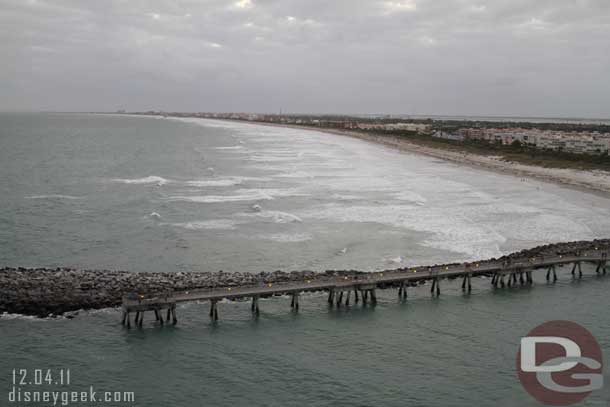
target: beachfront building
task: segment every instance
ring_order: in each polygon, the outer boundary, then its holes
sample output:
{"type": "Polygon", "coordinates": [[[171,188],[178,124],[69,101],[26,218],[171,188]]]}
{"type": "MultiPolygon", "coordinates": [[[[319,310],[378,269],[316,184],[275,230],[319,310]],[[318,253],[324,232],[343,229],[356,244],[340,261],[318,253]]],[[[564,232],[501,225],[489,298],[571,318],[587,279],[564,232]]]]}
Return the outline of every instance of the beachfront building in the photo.
{"type": "MultiPolygon", "coordinates": [[[[489,129],[485,128],[466,128],[457,130],[456,135],[460,136],[464,140],[475,140],[484,141],[492,143],[500,143],[504,145],[510,145],[518,141],[520,144],[532,147],[556,151],[561,151],[579,154],[601,154],[608,153],[610,146],[610,134],[606,133],[590,132],[577,132],[547,131],[535,129],[507,128],[498,129],[494,128],[489,129]]],[[[441,138],[449,138],[445,136],[441,138]]]]}
{"type": "Polygon", "coordinates": [[[431,131],[431,125],[427,124],[415,123],[402,122],[398,123],[377,123],[363,122],[355,123],[355,128],[362,130],[373,130],[396,131],[407,131],[421,133],[427,133],[431,131]]]}

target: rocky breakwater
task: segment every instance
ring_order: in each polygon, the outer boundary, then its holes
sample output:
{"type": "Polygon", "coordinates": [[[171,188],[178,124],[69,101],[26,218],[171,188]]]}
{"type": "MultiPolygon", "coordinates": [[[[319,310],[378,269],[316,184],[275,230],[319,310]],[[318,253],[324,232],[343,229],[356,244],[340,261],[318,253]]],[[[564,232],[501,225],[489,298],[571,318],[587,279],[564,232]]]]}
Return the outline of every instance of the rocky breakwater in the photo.
{"type": "MultiPolygon", "coordinates": [[[[222,271],[209,273],[193,272],[139,273],[124,271],[102,270],[78,270],[67,268],[17,268],[5,267],[0,270],[0,313],[12,313],[44,317],[62,315],[73,316],[75,311],[86,309],[96,309],[120,306],[123,296],[130,293],[141,294],[147,297],[178,291],[224,287],[232,287],[306,280],[311,279],[333,279],[338,277],[358,275],[363,272],[354,270],[328,270],[324,272],[304,271],[282,272],[284,271],[264,272],[256,274],[222,271]]],[[[589,250],[610,251],[610,238],[601,240],[568,242],[546,245],[509,254],[504,257],[482,260],[477,263],[497,262],[509,259],[514,260],[541,256],[569,255],[583,253],[589,250]]],[[[423,265],[433,267],[449,266],[456,263],[449,264],[423,265]]],[[[383,270],[388,273],[405,269],[383,270]]]]}

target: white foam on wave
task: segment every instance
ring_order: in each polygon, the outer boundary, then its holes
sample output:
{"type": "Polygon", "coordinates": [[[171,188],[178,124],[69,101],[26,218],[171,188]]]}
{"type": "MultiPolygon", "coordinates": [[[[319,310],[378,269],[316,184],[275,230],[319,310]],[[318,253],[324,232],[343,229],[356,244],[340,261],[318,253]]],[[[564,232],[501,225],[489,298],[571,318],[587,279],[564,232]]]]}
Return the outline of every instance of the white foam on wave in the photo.
{"type": "Polygon", "coordinates": [[[265,200],[270,200],[274,199],[273,197],[263,193],[255,193],[251,194],[220,195],[189,196],[173,196],[167,199],[174,201],[181,201],[199,203],[214,203],[231,202],[242,201],[265,200]]]}
{"type": "Polygon", "coordinates": [[[264,235],[260,235],[256,238],[261,238],[267,240],[284,243],[295,243],[307,241],[312,240],[312,236],[307,233],[298,233],[294,234],[286,233],[276,233],[278,234],[264,235]]]}
{"type": "Polygon", "coordinates": [[[75,200],[84,199],[84,197],[73,196],[67,195],[51,194],[49,195],[40,195],[26,196],[25,199],[48,199],[67,200],[75,200]]]}
{"type": "Polygon", "coordinates": [[[197,187],[219,187],[240,185],[241,184],[248,181],[258,181],[262,182],[271,180],[269,178],[261,177],[252,177],[235,176],[231,177],[211,179],[207,179],[187,181],[186,184],[190,186],[197,187]]]}
{"type": "Polygon", "coordinates": [[[397,257],[386,258],[383,260],[387,263],[392,264],[400,264],[404,263],[405,259],[401,256],[395,256],[397,257]]]}
{"type": "Polygon", "coordinates": [[[329,197],[334,200],[344,201],[357,200],[362,199],[362,197],[356,195],[338,194],[334,194],[329,197]]]}
{"type": "Polygon", "coordinates": [[[173,226],[191,230],[234,230],[239,223],[238,221],[229,219],[214,219],[216,220],[197,221],[181,223],[176,223],[170,224],[173,226]]]}
{"type": "Polygon", "coordinates": [[[418,243],[426,246],[448,251],[466,254],[468,258],[482,258],[495,257],[501,254],[499,246],[507,240],[503,235],[485,225],[474,222],[462,215],[451,213],[440,214],[438,209],[431,209],[422,206],[402,205],[356,206],[345,206],[337,204],[329,204],[299,212],[298,215],[304,219],[317,219],[332,222],[342,222],[375,223],[422,232],[431,233],[430,237],[418,243]]]}
{"type": "Polygon", "coordinates": [[[202,203],[218,203],[223,202],[246,201],[271,200],[275,199],[277,197],[285,197],[308,196],[310,195],[302,192],[298,188],[276,189],[261,189],[237,189],[233,195],[213,195],[191,196],[173,196],[167,199],[171,201],[182,201],[202,203]]]}
{"type": "Polygon", "coordinates": [[[72,313],[73,316],[81,315],[114,315],[118,313],[119,311],[119,307],[109,307],[107,308],[93,309],[89,310],[85,310],[81,309],[77,311],[72,313]]]}
{"type": "Polygon", "coordinates": [[[163,185],[171,181],[164,178],[157,176],[149,176],[147,177],[131,179],[114,179],[112,181],[127,184],[152,184],[163,185]]]}
{"type": "Polygon", "coordinates": [[[50,316],[41,318],[36,316],[20,314],[4,312],[5,313],[0,314],[0,320],[24,320],[36,322],[37,321],[41,322],[46,321],[50,321],[64,319],[66,318],[63,316],[50,316]]]}
{"type": "Polygon", "coordinates": [[[410,191],[402,191],[397,193],[391,194],[391,196],[395,199],[403,201],[408,201],[416,203],[421,205],[426,203],[427,199],[421,195],[417,193],[410,191]]]}
{"type": "Polygon", "coordinates": [[[217,179],[199,180],[187,181],[186,184],[190,186],[199,187],[211,187],[228,186],[232,186],[241,184],[244,180],[237,177],[233,178],[217,179]]]}
{"type": "Polygon", "coordinates": [[[243,217],[256,218],[268,219],[275,223],[301,223],[303,222],[301,218],[293,214],[280,211],[275,211],[267,210],[254,213],[244,213],[239,215],[243,217]]]}
{"type": "Polygon", "coordinates": [[[304,171],[297,171],[293,172],[290,172],[274,175],[274,177],[279,178],[306,178],[306,179],[315,177],[312,174],[304,171]]]}
{"type": "Polygon", "coordinates": [[[566,216],[548,213],[528,213],[528,214],[517,216],[506,216],[498,221],[498,228],[505,230],[510,238],[523,241],[546,242],[553,242],[590,239],[593,234],[592,230],[588,226],[566,216]]]}
{"type": "Polygon", "coordinates": [[[397,185],[392,181],[382,177],[377,177],[365,174],[359,176],[350,175],[336,174],[329,172],[333,176],[329,176],[317,178],[312,182],[316,188],[323,187],[336,191],[357,192],[391,192],[396,191],[397,185]]]}

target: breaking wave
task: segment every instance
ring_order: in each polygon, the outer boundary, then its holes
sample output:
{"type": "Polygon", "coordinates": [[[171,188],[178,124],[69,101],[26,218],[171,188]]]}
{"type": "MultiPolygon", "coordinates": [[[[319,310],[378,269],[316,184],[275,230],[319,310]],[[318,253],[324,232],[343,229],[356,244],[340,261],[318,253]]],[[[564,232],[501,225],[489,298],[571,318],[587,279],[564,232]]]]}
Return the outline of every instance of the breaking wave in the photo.
{"type": "Polygon", "coordinates": [[[180,227],[185,229],[192,230],[208,230],[231,230],[235,229],[239,222],[233,220],[227,219],[216,219],[218,220],[197,221],[182,223],[175,223],[171,225],[173,226],[180,227]]]}
{"type": "Polygon", "coordinates": [[[305,241],[312,240],[312,236],[310,234],[304,233],[291,234],[287,233],[280,233],[276,234],[257,236],[260,238],[277,242],[288,243],[304,242],[305,241]]]}
{"type": "Polygon", "coordinates": [[[237,178],[217,179],[202,180],[188,181],[186,183],[187,185],[195,187],[203,187],[226,186],[232,186],[241,184],[243,181],[243,179],[236,177],[237,178]]]}
{"type": "Polygon", "coordinates": [[[133,179],[113,179],[114,182],[129,184],[152,184],[163,185],[171,181],[164,178],[157,176],[150,176],[146,177],[133,179]]]}
{"type": "Polygon", "coordinates": [[[297,216],[290,213],[278,211],[263,211],[255,213],[245,213],[241,216],[247,217],[251,217],[269,219],[276,223],[301,223],[303,222],[301,218],[297,216]]]}
{"type": "Polygon", "coordinates": [[[242,201],[265,200],[270,200],[274,199],[272,196],[259,190],[255,190],[249,193],[240,193],[232,195],[214,195],[192,196],[174,196],[169,198],[169,200],[176,201],[180,201],[200,203],[216,203],[229,202],[242,201]]]}
{"type": "Polygon", "coordinates": [[[239,185],[247,181],[268,181],[270,178],[258,177],[247,177],[235,176],[233,177],[219,178],[211,179],[207,179],[187,181],[186,184],[190,186],[197,187],[218,187],[239,185]]]}
{"type": "Polygon", "coordinates": [[[190,196],[173,196],[167,199],[174,201],[180,201],[202,203],[219,203],[224,202],[247,201],[272,200],[276,197],[295,196],[308,196],[305,194],[301,193],[294,189],[238,189],[234,195],[212,195],[190,196]]]}

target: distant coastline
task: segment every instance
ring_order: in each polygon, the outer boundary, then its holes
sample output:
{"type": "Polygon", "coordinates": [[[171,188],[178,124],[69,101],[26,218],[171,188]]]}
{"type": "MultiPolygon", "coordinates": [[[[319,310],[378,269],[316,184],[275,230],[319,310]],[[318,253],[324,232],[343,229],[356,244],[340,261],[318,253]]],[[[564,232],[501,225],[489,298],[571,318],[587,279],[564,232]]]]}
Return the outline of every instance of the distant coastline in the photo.
{"type": "Polygon", "coordinates": [[[306,130],[315,131],[356,138],[370,142],[379,144],[405,152],[425,155],[462,165],[508,174],[523,178],[532,178],[546,182],[558,184],[610,196],[610,172],[599,170],[586,170],[551,168],[528,165],[506,161],[494,156],[487,156],[457,151],[452,151],[424,146],[411,142],[405,138],[389,135],[380,135],[369,133],[330,128],[303,126],[287,124],[234,120],[236,122],[275,127],[296,128],[306,130]]]}
{"type": "MultiPolygon", "coordinates": [[[[268,121],[236,119],[225,117],[215,117],[189,113],[168,113],[152,112],[127,112],[105,113],[110,114],[129,115],[145,117],[184,118],[195,118],[253,124],[254,125],[300,129],[351,137],[378,144],[404,152],[424,155],[457,164],[514,176],[525,179],[529,178],[606,196],[610,195],[610,172],[603,169],[556,168],[517,162],[487,152],[483,154],[467,151],[458,147],[452,152],[452,148],[457,146],[445,145],[444,148],[422,144],[396,134],[346,129],[331,127],[304,125],[268,121]]],[[[604,120],[582,119],[586,123],[604,123],[600,126],[607,126],[604,120]]],[[[567,123],[573,124],[576,120],[563,119],[567,123]]],[[[549,120],[541,123],[555,123],[549,120]]]]}

